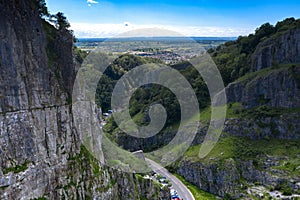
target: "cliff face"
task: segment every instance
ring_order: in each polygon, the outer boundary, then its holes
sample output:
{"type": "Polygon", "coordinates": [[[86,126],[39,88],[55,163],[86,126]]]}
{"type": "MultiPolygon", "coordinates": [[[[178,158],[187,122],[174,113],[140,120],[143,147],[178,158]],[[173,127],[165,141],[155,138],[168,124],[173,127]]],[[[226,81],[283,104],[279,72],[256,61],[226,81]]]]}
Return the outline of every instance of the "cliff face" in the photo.
{"type": "Polygon", "coordinates": [[[277,170],[272,167],[277,166],[280,160],[284,160],[287,158],[281,158],[268,156],[263,158],[263,164],[258,168],[256,163],[252,160],[247,161],[230,159],[220,162],[214,162],[212,159],[211,163],[206,163],[196,162],[189,160],[184,160],[180,161],[177,172],[188,181],[196,185],[201,189],[217,195],[223,197],[229,194],[233,198],[242,198],[247,196],[246,189],[249,188],[255,184],[267,186],[269,188],[278,188],[279,184],[285,183],[290,187],[292,191],[299,191],[300,187],[298,185],[300,180],[299,177],[288,177],[288,175],[280,170],[277,170]]]}
{"type": "MultiPolygon", "coordinates": [[[[0,3],[1,16],[0,29],[1,33],[0,50],[1,59],[0,66],[1,81],[0,94],[0,130],[1,135],[0,139],[1,155],[0,161],[1,171],[1,186],[6,188],[0,191],[1,198],[7,198],[11,199],[23,197],[30,197],[42,196],[49,191],[54,190],[59,182],[59,177],[64,177],[67,166],[67,161],[68,153],[75,150],[76,144],[74,132],[72,129],[72,116],[70,112],[70,107],[66,105],[67,93],[63,91],[54,73],[48,65],[48,58],[46,50],[47,43],[46,35],[41,22],[36,12],[32,12],[33,5],[25,1],[10,1],[0,3]],[[13,173],[19,171],[18,168],[22,168],[20,173],[13,173]]],[[[65,66],[74,69],[74,64],[71,59],[71,65],[65,66]]],[[[68,51],[72,56],[72,48],[68,51]]],[[[67,45],[73,44],[68,41],[67,45]]]]}
{"type": "MultiPolygon", "coordinates": [[[[177,173],[181,175],[190,182],[209,192],[224,197],[227,193],[234,197],[242,197],[246,192],[247,188],[251,187],[255,184],[262,185],[268,188],[280,188],[284,183],[289,192],[299,192],[300,188],[298,186],[300,181],[298,173],[299,171],[299,158],[298,153],[293,157],[292,153],[288,153],[284,156],[274,155],[267,155],[276,151],[277,145],[274,141],[274,149],[267,152],[261,149],[265,147],[258,147],[258,151],[248,146],[238,146],[242,138],[246,138],[246,144],[250,145],[260,141],[263,144],[271,144],[274,139],[287,146],[283,148],[288,149],[288,145],[290,141],[299,141],[300,137],[299,131],[300,117],[299,109],[300,105],[300,68],[299,64],[300,60],[300,29],[291,29],[283,34],[275,36],[274,35],[259,44],[251,57],[251,63],[254,72],[250,73],[227,86],[226,91],[228,103],[229,114],[226,120],[221,141],[227,138],[236,137],[237,141],[221,146],[219,154],[214,153],[208,157],[205,161],[195,160],[191,156],[187,156],[177,163],[177,173]],[[228,153],[228,145],[237,145],[237,150],[225,159],[223,154],[228,153]],[[292,174],[288,171],[285,163],[293,162],[295,158],[295,168],[292,174]],[[244,150],[240,148],[246,148],[248,152],[244,155],[240,157],[235,155],[244,150]],[[246,156],[255,150],[254,156],[250,158],[246,156]],[[239,109],[232,110],[234,105],[238,105],[239,109]]],[[[200,128],[193,144],[196,145],[202,143],[205,135],[207,127],[200,128]]],[[[295,152],[300,152],[297,146],[295,152]]],[[[286,152],[294,152],[291,149],[286,152]]]]}
{"type": "Polygon", "coordinates": [[[239,186],[237,182],[240,178],[240,176],[236,166],[233,160],[229,161],[221,168],[216,164],[208,165],[199,162],[185,161],[181,161],[178,169],[178,173],[183,176],[184,176],[186,180],[196,185],[203,190],[208,191],[219,196],[223,196],[227,193],[235,193],[238,189],[239,186]]]}
{"type": "Polygon", "coordinates": [[[52,199],[71,198],[82,199],[90,197],[104,199],[121,199],[123,195],[129,199],[138,199],[146,197],[161,199],[167,195],[167,191],[162,191],[150,181],[137,179],[133,174],[119,173],[99,165],[99,162],[92,158],[83,149],[79,140],[79,134],[74,127],[70,98],[77,69],[73,54],[73,37],[66,31],[59,31],[39,18],[38,13],[33,1],[23,0],[16,0],[8,1],[0,0],[0,7],[0,148],[0,199],[26,199],[44,197],[52,199]]]}
{"type": "Polygon", "coordinates": [[[270,39],[258,45],[257,49],[252,57],[263,57],[264,44],[269,43],[275,46],[272,42],[281,41],[283,49],[275,49],[274,54],[277,61],[283,63],[290,63],[275,66],[270,63],[269,67],[250,74],[228,85],[226,91],[228,103],[240,103],[242,107],[255,113],[246,118],[240,117],[227,118],[225,125],[224,132],[228,133],[235,136],[248,137],[252,139],[274,138],[283,139],[300,139],[299,115],[300,99],[300,65],[296,63],[298,58],[298,47],[300,38],[298,29],[293,29],[276,39],[270,39]],[[265,109],[256,109],[260,107],[265,107],[265,109]],[[290,42],[293,37],[293,43],[290,42]],[[286,52],[287,50],[290,54],[286,52]]]}
{"type": "Polygon", "coordinates": [[[291,29],[283,33],[279,36],[270,38],[259,44],[252,56],[250,62],[252,67],[255,72],[261,69],[269,67],[275,64],[299,63],[300,63],[300,29],[291,29]]]}
{"type": "MultiPolygon", "coordinates": [[[[36,109],[58,105],[62,105],[65,103],[66,95],[63,91],[54,88],[59,88],[58,82],[53,73],[48,66],[48,60],[46,50],[47,43],[46,36],[42,26],[41,22],[36,13],[32,12],[29,3],[25,3],[24,1],[18,1],[9,3],[5,2],[1,3],[1,20],[0,24],[1,28],[1,101],[1,113],[12,112],[18,110],[23,110],[36,109]]],[[[69,65],[68,67],[75,68],[69,65]]]]}
{"type": "Polygon", "coordinates": [[[226,88],[226,92],[228,100],[228,102],[238,102],[242,103],[245,108],[250,108],[262,105],[265,105],[273,107],[290,108],[295,108],[300,106],[300,69],[299,65],[296,64],[291,66],[284,66],[278,69],[267,69],[254,73],[248,78],[241,78],[245,80],[239,80],[231,84],[226,88]]]}

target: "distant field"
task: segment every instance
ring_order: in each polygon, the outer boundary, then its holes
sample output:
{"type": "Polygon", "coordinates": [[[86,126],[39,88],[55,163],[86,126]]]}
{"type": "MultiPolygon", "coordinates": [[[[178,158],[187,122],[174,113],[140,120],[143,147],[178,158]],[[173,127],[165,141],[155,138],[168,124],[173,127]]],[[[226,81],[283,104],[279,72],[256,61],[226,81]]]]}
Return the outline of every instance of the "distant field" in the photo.
{"type": "Polygon", "coordinates": [[[163,61],[168,64],[173,64],[177,63],[181,61],[187,60],[202,53],[211,48],[214,48],[228,41],[233,40],[237,38],[213,37],[194,37],[190,38],[180,37],[149,37],[145,38],[108,38],[110,39],[102,38],[82,38],[77,40],[76,46],[80,49],[88,52],[92,51],[96,49],[100,51],[105,53],[122,54],[131,54],[139,56],[150,57],[159,59],[163,61]]]}
{"type": "Polygon", "coordinates": [[[193,37],[189,38],[181,37],[149,37],[147,38],[79,38],[77,42],[76,41],[76,46],[82,49],[89,48],[94,48],[98,46],[102,43],[108,42],[113,44],[124,43],[145,42],[155,42],[174,43],[174,44],[183,43],[187,41],[187,40],[191,40],[195,41],[200,44],[209,46],[214,47],[226,42],[227,41],[231,41],[237,39],[233,37],[193,37]]]}

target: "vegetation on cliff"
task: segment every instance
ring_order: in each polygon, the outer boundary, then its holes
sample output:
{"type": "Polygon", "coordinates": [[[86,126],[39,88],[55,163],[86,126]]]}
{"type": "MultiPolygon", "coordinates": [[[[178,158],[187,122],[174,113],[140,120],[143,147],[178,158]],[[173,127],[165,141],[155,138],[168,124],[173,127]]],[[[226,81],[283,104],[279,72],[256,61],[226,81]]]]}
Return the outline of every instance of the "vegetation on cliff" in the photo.
{"type": "Polygon", "coordinates": [[[252,67],[250,64],[250,58],[259,43],[264,41],[270,38],[275,38],[283,34],[287,31],[291,29],[295,29],[300,28],[300,19],[288,18],[284,20],[279,22],[274,26],[268,23],[265,23],[255,30],[255,33],[247,36],[240,36],[237,40],[233,41],[226,42],[225,44],[219,46],[215,49],[210,49],[208,50],[219,69],[222,75],[225,85],[227,85],[230,83],[252,71],[252,67]]]}
{"type": "MultiPolygon", "coordinates": [[[[298,41],[299,37],[292,34],[300,28],[300,19],[288,18],[274,25],[267,23],[256,29],[255,33],[248,36],[241,36],[235,41],[226,42],[215,49],[208,50],[220,71],[225,83],[229,98],[226,129],[220,141],[205,159],[199,159],[198,154],[200,146],[197,142],[187,151],[182,160],[169,168],[178,173],[202,189],[226,197],[235,197],[245,192],[247,188],[256,185],[261,185],[273,190],[277,189],[287,194],[300,192],[295,185],[300,176],[300,150],[298,146],[299,140],[299,130],[297,118],[299,118],[299,108],[297,99],[299,91],[299,63],[276,60],[276,56],[264,70],[254,67],[253,57],[258,56],[263,44],[273,45],[271,52],[280,54],[281,45],[284,45],[286,39],[292,37],[298,41]],[[211,180],[204,180],[200,183],[192,178],[191,174],[195,175],[203,169],[214,173],[211,180]],[[205,186],[206,181],[223,182],[219,184],[215,183],[216,190],[205,186]],[[188,166],[189,162],[202,163],[201,168],[195,163],[195,168],[188,166]],[[232,97],[233,94],[237,95],[240,89],[246,97],[232,97]],[[227,171],[223,168],[229,165],[237,171],[227,171]],[[191,168],[184,172],[181,168],[191,168]],[[227,178],[223,179],[224,172],[227,178]],[[188,164],[183,164],[188,159],[188,164]],[[237,184],[243,184],[241,188],[237,184]]],[[[142,87],[137,90],[130,101],[130,112],[135,122],[140,125],[146,125],[149,119],[147,115],[149,106],[153,103],[162,103],[166,108],[169,117],[164,131],[176,129],[179,121],[180,112],[178,103],[174,95],[167,89],[156,85],[149,87],[142,87]]],[[[200,121],[204,127],[210,122],[210,104],[209,95],[205,83],[196,70],[187,61],[172,66],[183,74],[190,83],[195,91],[201,107],[200,121]]],[[[103,98],[109,96],[115,83],[122,75],[123,67],[127,65],[122,59],[130,60],[129,66],[135,67],[141,64],[140,59],[130,55],[126,55],[115,62],[100,82],[103,86],[98,86],[98,95],[106,93],[102,99],[98,97],[98,104],[109,110],[110,97],[104,102],[103,98]],[[109,90],[105,89],[103,84],[110,84],[109,90]]],[[[111,117],[105,129],[122,147],[123,142],[130,143],[132,138],[117,141],[121,134],[111,117]]],[[[146,147],[151,151],[159,146],[146,147]]],[[[169,137],[173,134],[167,133],[164,137],[169,137]]],[[[285,45],[293,45],[291,42],[285,45]]]]}

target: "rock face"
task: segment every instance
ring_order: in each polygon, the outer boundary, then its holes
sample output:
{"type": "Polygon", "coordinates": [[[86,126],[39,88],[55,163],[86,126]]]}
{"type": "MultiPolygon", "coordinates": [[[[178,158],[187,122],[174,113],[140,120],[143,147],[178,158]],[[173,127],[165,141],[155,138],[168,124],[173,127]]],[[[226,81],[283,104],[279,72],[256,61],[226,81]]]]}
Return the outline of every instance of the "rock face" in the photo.
{"type": "Polygon", "coordinates": [[[259,44],[252,56],[250,62],[252,67],[255,72],[261,69],[269,67],[275,64],[299,63],[300,63],[300,29],[291,29],[286,32],[282,33],[279,37],[273,37],[259,44]]]}
{"type": "Polygon", "coordinates": [[[181,175],[188,181],[192,183],[201,188],[201,189],[220,196],[224,196],[227,193],[233,193],[238,187],[237,183],[240,178],[237,168],[233,160],[229,161],[221,168],[216,164],[207,165],[199,162],[187,161],[181,161],[179,165],[178,172],[181,175]]]}
{"type": "MultiPolygon", "coordinates": [[[[239,115],[226,119],[224,131],[228,136],[246,137],[253,140],[268,139],[273,138],[285,140],[300,140],[299,132],[300,116],[299,112],[300,102],[300,60],[300,29],[292,29],[276,37],[275,36],[260,43],[253,54],[250,61],[254,72],[230,84],[226,88],[226,92],[229,105],[238,102],[246,113],[248,111],[252,112],[246,118],[239,115]]],[[[283,183],[292,188],[296,188],[296,183],[300,180],[298,176],[291,177],[284,171],[273,167],[279,165],[279,161],[286,160],[288,163],[289,158],[274,157],[266,155],[262,155],[258,160],[262,161],[262,166],[257,166],[254,160],[245,160],[233,159],[219,160],[212,158],[207,162],[194,161],[191,158],[185,157],[178,163],[177,173],[181,175],[190,182],[209,192],[224,197],[227,193],[233,197],[241,198],[246,189],[245,183],[259,184],[270,188],[274,188],[283,183]]],[[[202,144],[205,135],[207,127],[200,128],[193,144],[202,144]]],[[[226,137],[225,133],[222,137],[226,137]]]]}
{"type": "Polygon", "coordinates": [[[251,77],[247,80],[238,81],[230,84],[226,89],[226,91],[228,102],[238,102],[242,103],[245,108],[251,108],[256,106],[265,105],[273,107],[292,108],[300,107],[300,68],[299,64],[294,66],[280,69],[276,69],[268,71],[264,71],[258,72],[251,77]]]}
{"type": "Polygon", "coordinates": [[[205,163],[195,162],[188,160],[184,160],[180,161],[177,172],[181,175],[188,181],[194,184],[203,190],[204,190],[222,197],[229,195],[235,198],[242,198],[245,194],[245,190],[247,187],[247,183],[251,183],[250,182],[267,186],[273,188],[282,183],[286,183],[292,187],[296,187],[295,182],[300,181],[299,177],[296,177],[292,180],[288,178],[282,171],[278,170],[271,169],[271,167],[276,165],[282,158],[266,157],[263,166],[261,166],[264,170],[259,170],[252,160],[246,161],[228,159],[224,161],[217,163],[213,161],[210,163],[205,163]]]}
{"type": "Polygon", "coordinates": [[[246,137],[254,140],[263,139],[273,138],[287,140],[300,140],[300,135],[299,131],[300,127],[300,118],[299,113],[294,113],[288,114],[286,113],[279,116],[267,117],[263,117],[256,119],[249,119],[251,118],[243,119],[231,118],[226,120],[224,128],[224,132],[234,136],[241,137],[246,137]]]}
{"type": "Polygon", "coordinates": [[[111,170],[99,165],[98,161],[91,158],[82,148],[78,133],[74,127],[74,121],[70,101],[74,79],[77,69],[73,54],[73,37],[65,30],[59,31],[47,23],[40,19],[34,1],[22,0],[14,0],[10,1],[0,1],[0,131],[0,199],[28,199],[42,197],[53,199],[69,198],[80,199],[90,198],[101,199],[139,199],[143,198],[164,199],[168,195],[168,191],[162,191],[150,181],[136,178],[134,174],[126,174],[111,170]]]}

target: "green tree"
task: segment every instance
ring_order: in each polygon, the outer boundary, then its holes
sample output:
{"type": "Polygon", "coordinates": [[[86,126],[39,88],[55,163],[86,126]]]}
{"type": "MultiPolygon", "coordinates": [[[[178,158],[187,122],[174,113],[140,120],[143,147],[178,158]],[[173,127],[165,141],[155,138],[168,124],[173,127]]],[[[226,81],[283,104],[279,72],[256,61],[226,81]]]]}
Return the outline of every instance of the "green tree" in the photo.
{"type": "Polygon", "coordinates": [[[62,12],[58,12],[55,16],[54,14],[54,18],[56,18],[55,24],[58,29],[61,30],[67,30],[70,26],[69,21],[68,23],[67,19],[62,12]]]}
{"type": "Polygon", "coordinates": [[[270,35],[276,31],[275,27],[269,23],[266,23],[262,25],[257,29],[256,28],[255,35],[256,37],[260,39],[262,38],[270,35]]]}
{"type": "Polygon", "coordinates": [[[36,4],[40,17],[50,17],[50,14],[46,5],[46,4],[45,0],[34,0],[35,5],[36,4]]]}
{"type": "Polygon", "coordinates": [[[277,23],[275,27],[277,30],[278,31],[284,31],[288,29],[296,22],[295,18],[291,17],[292,18],[288,18],[284,20],[277,23]]]}

